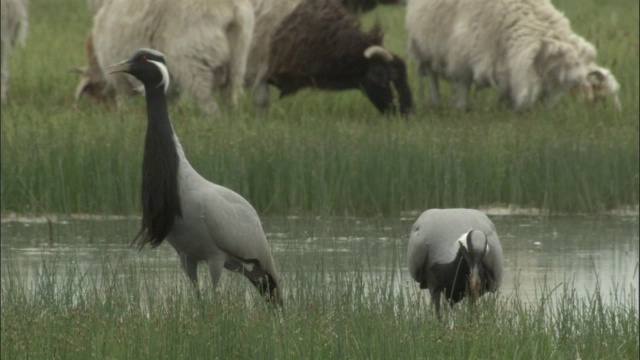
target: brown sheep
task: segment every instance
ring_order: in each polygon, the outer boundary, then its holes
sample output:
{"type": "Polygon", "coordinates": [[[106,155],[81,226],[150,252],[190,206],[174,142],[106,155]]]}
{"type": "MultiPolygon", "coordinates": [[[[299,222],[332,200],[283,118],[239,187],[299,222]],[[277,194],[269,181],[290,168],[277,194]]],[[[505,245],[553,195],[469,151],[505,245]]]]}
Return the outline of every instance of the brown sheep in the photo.
{"type": "Polygon", "coordinates": [[[357,19],[335,0],[304,0],[283,21],[272,38],[269,69],[267,74],[268,82],[281,90],[280,97],[286,96],[306,87],[330,90],[361,89],[380,112],[385,113],[395,111],[393,88],[398,94],[398,105],[402,114],[410,113],[413,105],[411,92],[407,82],[405,62],[382,46],[383,34],[378,23],[368,32],[361,31],[357,19]]]}

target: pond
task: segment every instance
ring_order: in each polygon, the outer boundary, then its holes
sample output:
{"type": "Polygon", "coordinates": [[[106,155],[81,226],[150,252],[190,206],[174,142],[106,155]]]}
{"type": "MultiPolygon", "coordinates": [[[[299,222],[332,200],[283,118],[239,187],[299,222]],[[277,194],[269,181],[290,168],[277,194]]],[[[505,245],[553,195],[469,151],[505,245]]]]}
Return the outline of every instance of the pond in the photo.
{"type": "MultiPolygon", "coordinates": [[[[639,216],[615,216],[597,217],[575,216],[490,216],[498,230],[505,258],[504,277],[500,295],[508,296],[516,291],[527,301],[538,299],[542,285],[550,289],[568,286],[579,296],[590,296],[599,285],[605,303],[632,291],[638,299],[639,216]]],[[[329,285],[337,275],[348,278],[352,274],[360,274],[367,279],[391,286],[394,292],[405,291],[416,294],[419,290],[408,273],[406,263],[406,249],[410,229],[417,216],[398,218],[337,218],[302,216],[277,217],[271,216],[262,219],[283,283],[287,286],[296,286],[296,273],[319,274],[329,285]]],[[[156,275],[169,281],[184,281],[175,251],[166,243],[155,249],[146,248],[140,252],[128,245],[138,230],[139,220],[127,218],[47,220],[43,218],[24,218],[12,217],[3,219],[1,228],[2,278],[3,284],[10,268],[32,278],[40,265],[48,263],[63,265],[71,264],[95,277],[103,276],[106,261],[113,267],[135,264],[144,267],[153,267],[156,275]]],[[[200,274],[206,278],[206,272],[201,265],[200,274]]],[[[57,276],[64,277],[64,266],[57,276]]]]}

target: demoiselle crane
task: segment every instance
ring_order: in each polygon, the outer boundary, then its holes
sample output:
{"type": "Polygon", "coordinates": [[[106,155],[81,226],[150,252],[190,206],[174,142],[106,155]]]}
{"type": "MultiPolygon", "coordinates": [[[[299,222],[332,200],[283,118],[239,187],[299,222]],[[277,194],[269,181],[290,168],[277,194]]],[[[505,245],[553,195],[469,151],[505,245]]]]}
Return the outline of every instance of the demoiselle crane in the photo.
{"type": "Polygon", "coordinates": [[[177,252],[184,270],[191,281],[197,286],[197,264],[203,261],[208,264],[212,284],[216,289],[223,268],[244,274],[268,301],[283,304],[278,291],[278,278],[271,252],[256,211],[243,197],[228,188],[209,182],[195,171],[188,161],[172,126],[168,113],[165,92],[169,85],[169,75],[164,54],[153,49],[139,49],[131,58],[112,65],[108,69],[108,73],[123,72],[134,76],[143,83],[146,96],[147,114],[147,125],[142,172],[142,202],[143,208],[142,227],[135,239],[141,249],[148,244],[153,248],[161,244],[165,238],[177,252]]]}
{"type": "Polygon", "coordinates": [[[440,298],[443,293],[451,306],[460,301],[469,293],[473,302],[487,291],[494,292],[499,288],[502,279],[503,259],[502,249],[494,224],[483,212],[472,209],[429,209],[421,214],[413,226],[408,245],[407,261],[410,274],[420,285],[420,289],[429,289],[437,315],[440,316],[440,298]]]}

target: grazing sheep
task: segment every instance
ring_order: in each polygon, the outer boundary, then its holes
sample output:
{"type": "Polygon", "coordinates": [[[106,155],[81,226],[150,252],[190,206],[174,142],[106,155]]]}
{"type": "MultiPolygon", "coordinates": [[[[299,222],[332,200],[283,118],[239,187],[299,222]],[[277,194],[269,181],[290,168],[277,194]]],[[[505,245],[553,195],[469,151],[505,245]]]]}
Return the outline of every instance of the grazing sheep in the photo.
{"type": "Polygon", "coordinates": [[[613,99],[614,104],[617,109],[621,110],[621,104],[617,95],[616,95],[619,89],[619,85],[615,78],[608,69],[600,67],[592,63],[589,66],[586,82],[584,82],[574,89],[588,100],[593,102],[602,101],[609,97],[613,99]]]}
{"type": "MultiPolygon", "coordinates": [[[[152,43],[147,38],[158,38],[159,31],[144,30],[154,36],[135,35],[135,43],[125,49],[121,44],[127,43],[122,39],[119,43],[115,35],[108,35],[107,26],[127,26],[128,31],[117,32],[117,36],[125,37],[134,32],[133,28],[144,28],[143,24],[134,25],[135,22],[118,16],[122,12],[127,12],[126,9],[118,12],[104,10],[100,10],[94,19],[94,29],[88,34],[85,46],[88,65],[80,68],[76,67],[73,71],[80,73],[81,77],[75,93],[76,101],[84,94],[101,101],[107,101],[113,98],[118,87],[118,93],[132,94],[139,88],[136,80],[130,78],[118,77],[107,82],[104,75],[103,66],[127,55],[133,48],[145,46],[157,48],[166,53],[170,52],[160,44],[152,43]],[[97,45],[106,41],[99,41],[99,37],[110,39],[108,44],[116,44],[106,49],[97,45]],[[103,35],[98,35],[98,31],[102,31],[103,35]]],[[[301,0],[250,0],[253,10],[255,24],[246,61],[244,82],[253,92],[254,101],[256,108],[261,109],[268,107],[269,100],[268,75],[272,42],[272,38],[285,18],[291,14],[301,0]]],[[[403,88],[402,82],[407,90],[399,90],[410,94],[405,78],[402,60],[394,56],[394,63],[399,64],[396,72],[401,79],[396,81],[397,87],[403,88]]],[[[125,7],[114,3],[122,3],[125,0],[106,0],[104,7],[125,7]]],[[[411,95],[402,97],[404,103],[403,108],[411,108],[411,95]]],[[[171,74],[179,86],[180,79],[177,74],[171,74]]],[[[89,7],[94,6],[95,2],[89,0],[89,7]]],[[[172,71],[176,72],[180,70],[172,66],[172,71]]],[[[159,24],[153,28],[159,29],[159,24]]]]}
{"type": "MultiPolygon", "coordinates": [[[[367,34],[359,29],[357,19],[351,15],[338,3],[332,0],[304,0],[282,21],[272,37],[267,76],[267,82],[281,89],[280,97],[290,95],[305,87],[312,87],[329,90],[361,89],[381,113],[391,112],[395,110],[393,87],[398,94],[399,107],[402,114],[407,114],[412,108],[411,92],[407,84],[406,69],[403,60],[382,47],[383,34],[378,25],[374,26],[367,34]]],[[[260,100],[267,100],[267,95],[260,100]]]]}
{"type": "MultiPolygon", "coordinates": [[[[429,75],[431,82],[430,100],[433,105],[439,103],[438,77],[442,76],[453,83],[454,101],[457,108],[467,108],[469,87],[473,82],[479,87],[492,86],[500,92],[502,100],[517,110],[527,109],[540,99],[551,105],[570,88],[580,87],[599,97],[607,93],[619,107],[617,95],[618,83],[608,70],[595,65],[596,50],[589,42],[574,33],[567,18],[547,0],[408,0],[406,16],[406,27],[409,36],[408,51],[411,58],[416,61],[419,76],[429,75]]],[[[418,93],[422,97],[422,85],[418,93]]]]}
{"type": "Polygon", "coordinates": [[[7,96],[9,88],[9,70],[7,60],[8,53],[17,45],[23,44],[26,38],[28,30],[28,16],[26,0],[0,0],[1,20],[1,31],[0,35],[1,45],[0,51],[1,83],[1,89],[0,98],[3,99],[7,96]]]}
{"type": "Polygon", "coordinates": [[[128,56],[136,49],[143,47],[158,49],[173,61],[170,67],[174,93],[189,94],[200,108],[214,115],[220,111],[213,97],[216,90],[222,89],[226,104],[231,107],[235,106],[244,81],[248,53],[254,25],[253,7],[248,0],[185,0],[181,1],[163,0],[105,0],[94,18],[94,25],[87,39],[88,66],[84,68],[76,93],[77,100],[84,92],[90,95],[115,93],[131,95],[141,88],[138,80],[122,75],[106,78],[103,73],[106,66],[128,56]],[[103,82],[107,88],[101,90],[90,87],[103,82]]]}

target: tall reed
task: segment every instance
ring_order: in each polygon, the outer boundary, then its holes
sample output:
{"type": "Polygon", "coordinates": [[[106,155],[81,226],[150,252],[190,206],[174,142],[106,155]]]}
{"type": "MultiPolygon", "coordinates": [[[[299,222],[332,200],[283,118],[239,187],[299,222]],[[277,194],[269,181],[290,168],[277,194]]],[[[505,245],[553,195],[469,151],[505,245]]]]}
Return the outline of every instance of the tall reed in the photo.
{"type": "MultiPolygon", "coordinates": [[[[513,113],[498,106],[495,90],[477,91],[473,97],[473,110],[467,113],[455,111],[447,102],[441,109],[428,109],[423,100],[416,98],[417,111],[407,119],[381,116],[358,90],[338,93],[306,91],[281,100],[275,99],[267,117],[256,117],[249,96],[242,98],[240,109],[215,119],[205,116],[186,101],[173,102],[170,107],[174,125],[191,162],[207,178],[241,193],[262,213],[393,214],[432,207],[485,206],[535,207],[547,212],[598,213],[626,207],[637,208],[639,180],[638,106],[638,44],[637,5],[619,1],[605,3],[564,0],[556,5],[566,12],[576,30],[599,47],[599,64],[609,67],[621,82],[622,113],[601,104],[587,104],[569,96],[552,109],[537,107],[529,112],[513,113]]],[[[141,159],[146,119],[142,99],[127,100],[118,108],[95,105],[86,98],[75,108],[72,97],[77,79],[66,71],[70,66],[85,64],[83,44],[92,19],[83,0],[33,1],[30,7],[32,23],[26,47],[11,53],[12,86],[9,100],[2,103],[1,210],[21,212],[107,213],[138,214],[141,159]]],[[[362,19],[365,29],[378,18],[386,31],[385,44],[398,54],[405,55],[404,6],[382,6],[362,19]]],[[[409,79],[415,93],[417,81],[413,66],[409,63],[409,79]]],[[[447,98],[450,86],[442,84],[447,98]]]]}
{"type": "Polygon", "coordinates": [[[370,267],[345,267],[343,271],[329,271],[319,264],[315,271],[291,271],[285,278],[285,307],[281,311],[266,306],[248,283],[231,274],[216,293],[205,287],[200,301],[182,274],[161,278],[154,273],[154,263],[133,263],[121,258],[109,259],[105,256],[97,267],[101,275],[74,265],[46,261],[32,269],[32,275],[18,272],[19,267],[3,260],[1,293],[2,319],[1,353],[3,358],[217,358],[426,358],[456,358],[635,359],[638,355],[638,321],[636,290],[621,290],[613,301],[606,303],[599,288],[588,298],[578,298],[571,284],[552,289],[542,283],[539,296],[525,301],[518,293],[508,296],[484,296],[474,308],[464,300],[451,310],[445,309],[443,321],[436,320],[425,294],[415,286],[407,286],[389,273],[371,277],[370,267]]]}

